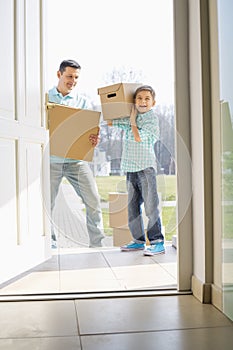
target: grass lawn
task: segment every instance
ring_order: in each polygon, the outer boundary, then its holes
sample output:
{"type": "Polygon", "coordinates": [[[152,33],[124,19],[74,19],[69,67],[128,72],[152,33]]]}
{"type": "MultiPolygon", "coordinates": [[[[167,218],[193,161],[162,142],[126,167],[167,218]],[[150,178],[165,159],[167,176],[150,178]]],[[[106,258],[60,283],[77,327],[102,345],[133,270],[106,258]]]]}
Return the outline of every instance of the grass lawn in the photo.
{"type": "MultiPolygon", "coordinates": [[[[126,192],[126,183],[125,176],[97,176],[96,181],[101,199],[102,202],[108,202],[108,198],[109,192],[126,192]]],[[[158,190],[162,195],[162,201],[175,201],[176,197],[176,177],[173,175],[157,175],[157,186],[158,190]]],[[[171,241],[174,234],[176,234],[176,208],[173,206],[162,207],[162,217],[163,225],[165,228],[165,235],[167,241],[171,241]]],[[[107,207],[102,209],[105,232],[106,235],[112,235],[112,229],[109,225],[109,217],[107,207]]]]}
{"type": "Polygon", "coordinates": [[[223,237],[226,239],[232,239],[233,237],[232,226],[233,228],[233,218],[232,214],[233,210],[233,205],[229,204],[223,206],[223,237]]]}
{"type": "MultiPolygon", "coordinates": [[[[97,184],[100,196],[102,201],[108,202],[108,192],[126,192],[126,180],[125,176],[97,176],[96,179],[97,184]]],[[[174,201],[176,198],[176,175],[157,175],[157,186],[158,192],[162,192],[162,201],[174,201]]]]}

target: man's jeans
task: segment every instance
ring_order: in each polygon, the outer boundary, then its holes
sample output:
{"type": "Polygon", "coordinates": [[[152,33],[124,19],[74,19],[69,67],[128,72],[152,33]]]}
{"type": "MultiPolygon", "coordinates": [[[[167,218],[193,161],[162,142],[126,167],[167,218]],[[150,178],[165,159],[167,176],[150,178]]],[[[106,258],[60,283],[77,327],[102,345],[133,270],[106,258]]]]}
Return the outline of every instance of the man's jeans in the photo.
{"type": "Polygon", "coordinates": [[[89,235],[90,247],[96,247],[101,246],[101,241],[104,237],[103,232],[103,228],[102,213],[101,209],[100,200],[96,183],[91,170],[87,162],[81,161],[77,162],[50,163],[50,171],[51,193],[51,212],[53,209],[55,204],[55,200],[57,196],[62,179],[64,177],[68,180],[73,187],[77,194],[77,195],[81,197],[86,208],[86,220],[88,233],[89,235]]]}
{"type": "Polygon", "coordinates": [[[161,230],[161,223],[160,219],[158,205],[159,207],[159,200],[158,196],[157,189],[156,173],[154,168],[150,167],[138,172],[128,172],[127,175],[128,204],[128,224],[132,235],[135,242],[140,243],[145,242],[145,237],[144,224],[143,222],[141,205],[144,203],[145,213],[148,218],[147,233],[147,237],[151,244],[164,241],[164,237],[161,230]]]}

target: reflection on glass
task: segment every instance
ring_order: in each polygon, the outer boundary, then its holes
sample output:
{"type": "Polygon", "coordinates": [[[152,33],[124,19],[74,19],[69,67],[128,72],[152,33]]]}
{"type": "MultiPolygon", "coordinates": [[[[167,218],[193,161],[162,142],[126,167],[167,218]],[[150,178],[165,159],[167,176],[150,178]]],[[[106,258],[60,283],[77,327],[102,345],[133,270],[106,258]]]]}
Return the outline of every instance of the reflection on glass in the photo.
{"type": "Polygon", "coordinates": [[[233,263],[233,233],[232,229],[233,225],[233,218],[232,214],[233,210],[233,134],[230,110],[228,102],[221,102],[221,112],[222,134],[222,205],[223,239],[223,275],[224,297],[224,309],[226,309],[226,313],[230,315],[232,307],[232,297],[233,275],[232,271],[233,263]]]}
{"type": "Polygon", "coordinates": [[[233,46],[231,36],[233,28],[233,24],[231,16],[233,9],[233,2],[226,0],[218,0],[219,44],[220,80],[221,115],[222,162],[222,224],[223,270],[223,312],[233,320],[233,214],[233,132],[232,123],[233,99],[233,75],[231,67],[233,58],[233,46]]]}

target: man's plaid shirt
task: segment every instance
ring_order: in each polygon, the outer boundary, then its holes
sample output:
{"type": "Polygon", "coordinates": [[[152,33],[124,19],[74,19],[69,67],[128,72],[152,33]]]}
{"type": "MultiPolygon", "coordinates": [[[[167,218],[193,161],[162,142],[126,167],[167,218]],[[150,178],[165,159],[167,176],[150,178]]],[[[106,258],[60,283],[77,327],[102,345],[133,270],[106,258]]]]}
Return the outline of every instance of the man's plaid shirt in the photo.
{"type": "Polygon", "coordinates": [[[154,150],[154,143],[158,140],[159,136],[159,125],[158,118],[153,109],[143,114],[138,114],[136,118],[136,122],[141,140],[141,142],[137,142],[134,140],[134,136],[131,129],[130,118],[128,117],[120,119],[114,119],[112,125],[120,128],[124,130],[123,150],[121,162],[121,167],[123,171],[128,172],[136,172],[145,169],[149,167],[156,167],[156,160],[154,150]]]}

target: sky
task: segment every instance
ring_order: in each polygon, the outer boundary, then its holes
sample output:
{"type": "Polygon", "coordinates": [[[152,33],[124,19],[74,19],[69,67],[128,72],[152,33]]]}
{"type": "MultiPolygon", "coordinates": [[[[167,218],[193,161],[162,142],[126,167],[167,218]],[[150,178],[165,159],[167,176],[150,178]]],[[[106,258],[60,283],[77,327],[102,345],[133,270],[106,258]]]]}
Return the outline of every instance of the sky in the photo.
{"type": "Polygon", "coordinates": [[[46,89],[56,85],[57,81],[56,73],[60,63],[64,59],[72,58],[78,61],[82,68],[78,84],[79,91],[84,92],[99,104],[98,88],[111,84],[106,84],[106,75],[111,73],[114,69],[139,72],[142,78],[141,83],[152,85],[156,92],[157,104],[173,104],[174,97],[173,44],[172,0],[148,0],[144,2],[140,0],[117,0],[116,2],[108,0],[47,0],[47,27],[46,31],[47,45],[47,62],[46,89]]]}

